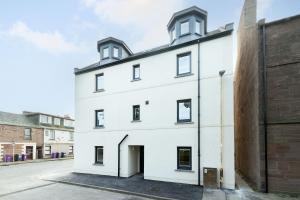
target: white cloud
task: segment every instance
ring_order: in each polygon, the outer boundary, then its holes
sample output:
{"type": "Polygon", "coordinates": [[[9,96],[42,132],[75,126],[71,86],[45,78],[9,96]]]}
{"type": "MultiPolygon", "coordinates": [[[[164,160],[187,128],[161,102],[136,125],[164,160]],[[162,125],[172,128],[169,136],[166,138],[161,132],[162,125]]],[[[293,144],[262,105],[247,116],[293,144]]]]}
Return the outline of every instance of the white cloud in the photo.
{"type": "Polygon", "coordinates": [[[265,18],[267,10],[270,8],[273,2],[273,0],[257,0],[257,18],[258,20],[264,18],[265,18]]]}
{"type": "Polygon", "coordinates": [[[81,49],[74,44],[66,41],[62,35],[57,31],[51,32],[42,32],[33,30],[28,27],[25,22],[19,21],[18,21],[11,26],[7,32],[9,36],[20,38],[34,45],[39,48],[47,51],[54,54],[65,53],[76,52],[80,50],[81,49]]]}
{"type": "Polygon", "coordinates": [[[169,42],[168,37],[166,25],[174,12],[181,10],[184,4],[184,0],[116,0],[82,0],[85,6],[93,10],[93,11],[100,19],[105,20],[112,24],[121,26],[125,28],[132,27],[133,30],[137,30],[141,32],[144,36],[141,38],[137,38],[137,42],[133,49],[142,50],[146,48],[154,47],[169,42]]]}

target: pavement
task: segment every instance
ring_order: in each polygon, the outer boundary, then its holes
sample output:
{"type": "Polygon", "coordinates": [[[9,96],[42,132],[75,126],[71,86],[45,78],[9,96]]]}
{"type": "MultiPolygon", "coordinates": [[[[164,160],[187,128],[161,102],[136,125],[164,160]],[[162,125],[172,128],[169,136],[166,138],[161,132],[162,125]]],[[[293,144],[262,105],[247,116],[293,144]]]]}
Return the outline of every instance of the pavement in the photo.
{"type": "Polygon", "coordinates": [[[64,158],[57,158],[53,159],[51,158],[41,159],[29,160],[23,161],[7,162],[0,162],[0,166],[7,166],[16,165],[23,164],[32,163],[47,162],[52,161],[67,160],[73,159],[73,157],[66,157],[64,158]]]}

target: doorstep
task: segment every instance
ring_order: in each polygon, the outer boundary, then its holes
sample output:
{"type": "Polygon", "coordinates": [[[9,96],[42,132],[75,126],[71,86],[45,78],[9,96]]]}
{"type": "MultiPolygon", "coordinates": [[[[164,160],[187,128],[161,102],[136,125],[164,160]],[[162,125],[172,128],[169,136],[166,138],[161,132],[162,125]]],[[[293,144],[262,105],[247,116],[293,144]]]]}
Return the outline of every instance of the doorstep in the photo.
{"type": "Polygon", "coordinates": [[[143,175],[136,175],[132,177],[128,178],[119,178],[111,176],[96,175],[76,173],[71,173],[71,174],[61,177],[50,180],[47,181],[50,181],[68,184],[97,189],[120,193],[128,194],[138,196],[154,199],[167,200],[181,200],[185,199],[194,200],[202,200],[202,187],[194,185],[167,182],[147,180],[143,179],[143,175]]]}

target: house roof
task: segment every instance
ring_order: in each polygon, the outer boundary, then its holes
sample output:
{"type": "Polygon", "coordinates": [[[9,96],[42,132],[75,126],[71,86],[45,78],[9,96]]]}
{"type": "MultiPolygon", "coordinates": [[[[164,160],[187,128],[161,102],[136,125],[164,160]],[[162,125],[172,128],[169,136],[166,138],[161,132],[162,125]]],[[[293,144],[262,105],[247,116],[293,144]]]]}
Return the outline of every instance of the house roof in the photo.
{"type": "Polygon", "coordinates": [[[94,63],[90,65],[80,69],[76,68],[74,70],[75,75],[77,75],[104,68],[117,65],[123,63],[151,56],[183,47],[186,46],[202,42],[226,36],[231,34],[233,30],[233,23],[229,23],[231,24],[226,24],[224,28],[220,28],[216,30],[209,32],[204,36],[194,40],[189,41],[175,45],[166,44],[161,46],[144,51],[133,54],[123,59],[108,63],[104,64],[102,64],[99,62],[94,63]]]}
{"type": "Polygon", "coordinates": [[[113,37],[107,37],[107,38],[100,40],[97,42],[97,49],[99,53],[100,51],[100,45],[107,43],[112,42],[116,43],[120,45],[126,50],[129,55],[132,55],[133,54],[131,50],[129,48],[124,41],[117,39],[113,37]]]}
{"type": "Polygon", "coordinates": [[[39,126],[33,122],[35,121],[25,115],[21,114],[17,114],[11,113],[0,111],[0,124],[12,125],[21,126],[25,126],[32,127],[39,126]]]}

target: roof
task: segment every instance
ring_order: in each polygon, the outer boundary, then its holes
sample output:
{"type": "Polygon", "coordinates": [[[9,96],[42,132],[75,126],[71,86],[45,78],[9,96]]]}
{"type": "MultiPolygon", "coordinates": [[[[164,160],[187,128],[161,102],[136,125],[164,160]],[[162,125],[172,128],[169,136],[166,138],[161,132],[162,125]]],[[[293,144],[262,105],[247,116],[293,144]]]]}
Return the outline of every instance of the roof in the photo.
{"type": "Polygon", "coordinates": [[[5,112],[0,111],[0,124],[12,125],[21,126],[25,126],[32,127],[39,126],[33,122],[35,121],[25,115],[21,114],[16,114],[5,112]]]}
{"type": "Polygon", "coordinates": [[[172,27],[175,21],[179,18],[193,14],[200,16],[205,19],[205,33],[206,31],[206,25],[207,15],[207,11],[204,10],[196,6],[192,6],[192,7],[179,11],[173,14],[171,18],[168,23],[168,25],[167,26],[169,31],[171,27],[172,27]]]}
{"type": "Polygon", "coordinates": [[[99,46],[106,43],[113,42],[119,44],[126,50],[129,55],[132,55],[133,54],[131,50],[129,48],[124,41],[117,39],[113,37],[107,37],[107,38],[100,40],[97,42],[97,49],[99,53],[100,51],[100,50],[99,46]]]}
{"type": "Polygon", "coordinates": [[[102,64],[99,62],[94,63],[90,65],[80,69],[76,68],[74,70],[75,75],[77,75],[104,68],[131,61],[159,54],[165,52],[184,47],[190,45],[222,37],[226,36],[231,34],[233,30],[233,23],[232,23],[225,25],[224,29],[219,29],[212,31],[208,33],[204,36],[194,40],[189,41],[175,45],[166,44],[161,46],[144,51],[133,54],[123,59],[108,63],[104,64],[102,64]]]}
{"type": "Polygon", "coordinates": [[[72,119],[68,116],[62,116],[49,114],[45,113],[37,112],[23,111],[23,115],[29,116],[36,115],[45,115],[53,117],[65,119],[74,121],[76,120],[72,119]]]}

